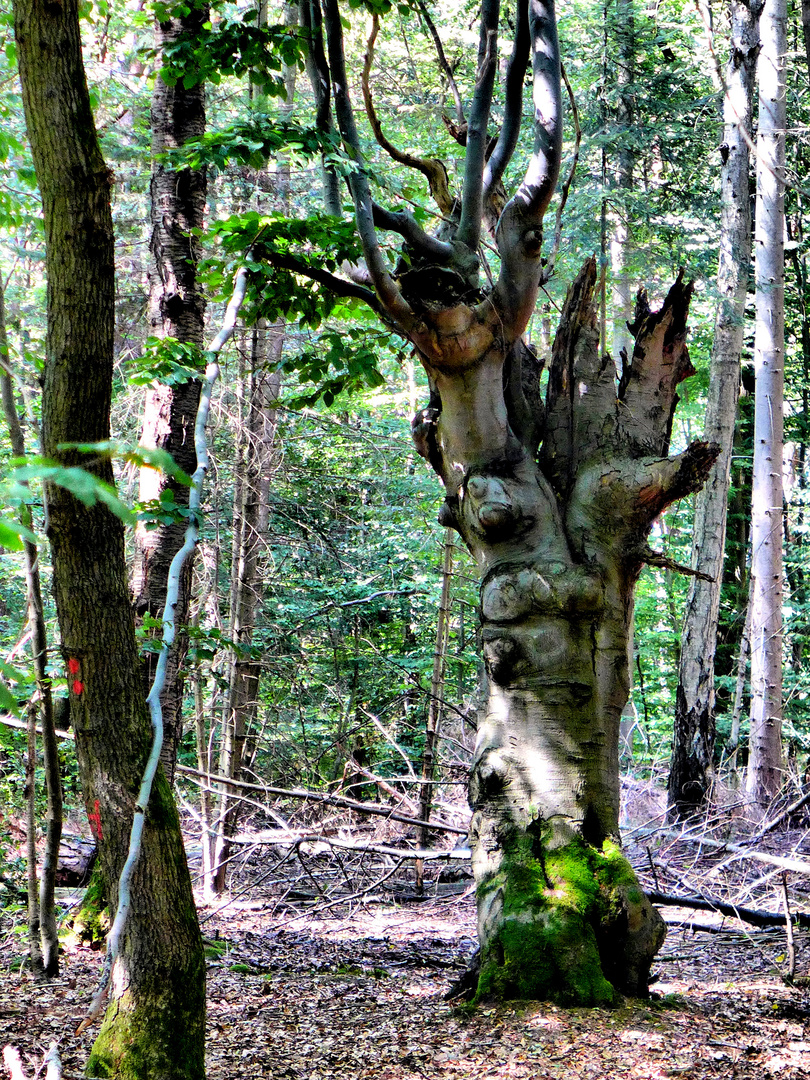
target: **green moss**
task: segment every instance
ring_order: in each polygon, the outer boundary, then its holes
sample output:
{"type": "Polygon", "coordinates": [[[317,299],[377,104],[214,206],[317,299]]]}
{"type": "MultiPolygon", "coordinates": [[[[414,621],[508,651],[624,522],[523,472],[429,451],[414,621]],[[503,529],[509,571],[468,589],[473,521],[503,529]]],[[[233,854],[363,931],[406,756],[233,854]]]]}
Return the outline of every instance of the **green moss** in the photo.
{"type": "Polygon", "coordinates": [[[96,861],[90,880],[80,907],[71,924],[71,931],[76,940],[93,945],[103,943],[109,930],[110,922],[107,898],[100,865],[96,861]]]}
{"type": "MultiPolygon", "coordinates": [[[[99,1034],[90,1053],[86,1069],[87,1077],[103,1078],[114,1077],[118,1080],[204,1080],[204,1023],[194,995],[167,994],[165,985],[155,986],[150,994],[143,986],[135,1009],[131,993],[127,992],[109,1005],[99,1034]]],[[[192,984],[191,973],[187,973],[187,986],[192,984]]]]}
{"type": "Polygon", "coordinates": [[[486,998],[546,999],[565,1005],[602,1006],[615,1004],[618,994],[604,974],[597,937],[603,924],[608,926],[621,901],[619,890],[623,888],[632,904],[643,900],[634,872],[616,844],[607,841],[600,852],[578,838],[557,849],[545,851],[535,828],[513,837],[504,851],[499,872],[477,888],[480,905],[492,904],[494,927],[483,958],[475,1004],[486,998]]]}

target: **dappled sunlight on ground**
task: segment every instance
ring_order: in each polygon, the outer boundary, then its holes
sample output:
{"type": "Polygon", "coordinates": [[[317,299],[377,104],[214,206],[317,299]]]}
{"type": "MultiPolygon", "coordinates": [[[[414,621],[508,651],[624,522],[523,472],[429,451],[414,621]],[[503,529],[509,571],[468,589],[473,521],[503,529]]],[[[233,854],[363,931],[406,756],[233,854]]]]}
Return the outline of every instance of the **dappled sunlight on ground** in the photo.
{"type": "MultiPolygon", "coordinates": [[[[408,905],[371,904],[347,917],[282,920],[246,904],[222,910],[204,925],[210,938],[208,1080],[254,1080],[259,1077],[299,1080],[419,1080],[552,1080],[589,1080],[733,1077],[743,1080],[777,1077],[781,1080],[810,1077],[810,1005],[805,989],[785,985],[777,974],[784,934],[743,931],[729,923],[727,935],[672,927],[657,966],[656,999],[647,1003],[629,1002],[614,1010],[563,1009],[534,1002],[483,1007],[471,1014],[442,1000],[451,982],[459,975],[475,948],[473,901],[469,898],[408,905]]],[[[9,971],[9,964],[23,952],[17,936],[4,943],[0,1035],[39,1062],[51,1039],[60,1038],[66,1080],[80,1076],[96,1028],[77,1039],[72,1034],[85,1009],[100,966],[100,954],[74,945],[65,955],[64,976],[46,988],[32,987],[27,974],[9,971]]],[[[798,974],[807,974],[809,951],[800,940],[798,974]]]]}

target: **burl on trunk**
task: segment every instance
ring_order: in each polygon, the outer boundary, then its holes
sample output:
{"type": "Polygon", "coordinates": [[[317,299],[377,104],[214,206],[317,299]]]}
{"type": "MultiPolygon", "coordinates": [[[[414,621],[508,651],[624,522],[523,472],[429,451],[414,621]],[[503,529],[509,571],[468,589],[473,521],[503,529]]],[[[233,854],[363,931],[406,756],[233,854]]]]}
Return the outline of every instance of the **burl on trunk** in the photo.
{"type": "MultiPolygon", "coordinates": [[[[635,581],[644,562],[654,558],[645,545],[652,522],[668,504],[701,486],[718,449],[698,442],[674,459],[667,457],[678,383],[692,371],[684,339],[691,289],[680,277],[657,313],[639,296],[633,330],[635,345],[618,381],[611,357],[600,355],[593,300],[596,266],[589,261],[569,291],[551,359],[545,404],[540,391],[541,362],[524,340],[544,273],[542,224],[559,176],[562,141],[559,49],[553,0],[516,0],[512,52],[504,67],[503,118],[496,140],[487,133],[498,68],[499,0],[482,0],[475,86],[465,121],[462,193],[451,196],[442,164],[396,152],[381,132],[369,84],[376,28],[369,39],[364,74],[364,101],[373,131],[387,154],[424,174],[442,215],[438,233],[428,236],[407,209],[391,212],[374,201],[367,171],[359,167],[348,178],[365,265],[348,276],[309,268],[286,252],[267,255],[278,265],[314,277],[338,294],[362,299],[415,347],[430,380],[431,402],[413,421],[415,445],[443,480],[446,497],[440,521],[457,529],[480,565],[484,651],[489,683],[488,711],[479,731],[471,780],[473,862],[478,888],[481,964],[478,995],[549,998],[577,1004],[609,1003],[620,992],[645,994],[650,965],[665,929],[618,847],[618,739],[620,715],[628,697],[628,645],[635,581]],[[534,108],[534,143],[522,183],[507,202],[502,180],[519,142],[525,76],[531,64],[534,108]],[[490,287],[480,284],[482,231],[493,238],[500,264],[490,287]],[[401,262],[393,269],[378,240],[380,229],[401,235],[401,262]]],[[[363,153],[349,96],[338,0],[323,0],[323,25],[337,124],[349,159],[362,162],[363,153]]]]}
{"type": "Polygon", "coordinates": [[[653,520],[667,505],[700,486],[717,450],[700,442],[671,460],[667,456],[678,383],[692,372],[684,339],[691,288],[678,279],[660,311],[651,312],[642,292],[637,302],[634,353],[618,384],[612,359],[601,355],[592,297],[597,268],[589,260],[568,294],[551,360],[545,407],[539,401],[540,360],[518,340],[495,378],[480,377],[477,370],[497,359],[490,353],[467,366],[425,362],[441,397],[441,410],[424,410],[415,421],[416,442],[440,473],[448,491],[441,518],[459,530],[482,570],[481,615],[489,695],[485,721],[479,727],[470,786],[473,863],[477,885],[481,966],[478,996],[552,998],[564,1003],[606,1004],[619,992],[645,995],[651,961],[664,939],[664,923],[645,896],[619,846],[618,740],[620,717],[629,693],[628,651],[635,581],[649,553],[647,539],[653,520]],[[479,388],[474,406],[468,388],[479,388]],[[492,399],[480,398],[488,385],[492,399]]]}

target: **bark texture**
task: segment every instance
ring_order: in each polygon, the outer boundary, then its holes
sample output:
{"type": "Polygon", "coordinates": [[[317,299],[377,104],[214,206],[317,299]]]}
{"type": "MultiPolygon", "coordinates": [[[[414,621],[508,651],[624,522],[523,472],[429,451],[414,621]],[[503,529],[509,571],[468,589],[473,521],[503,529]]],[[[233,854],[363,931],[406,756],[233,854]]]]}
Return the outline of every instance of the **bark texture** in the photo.
{"type": "Polygon", "coordinates": [[[721,149],[721,240],[717,280],[719,297],[712,351],[704,437],[720,446],[720,453],[696,502],[692,556],[692,567],[711,580],[695,577],[689,591],[684,619],[674,722],[673,748],[668,785],[669,803],[676,815],[684,818],[697,811],[709,795],[714,773],[713,761],[715,738],[714,700],[715,656],[725,542],[729,483],[739,388],[745,305],[751,265],[751,220],[749,186],[749,134],[752,129],[753,98],[759,42],[759,6],[739,0],[732,0],[730,53],[725,72],[724,133],[721,149]]]}
{"type": "MultiPolygon", "coordinates": [[[[82,64],[77,7],[72,0],[61,5],[21,0],[14,13],[26,122],[43,203],[48,287],[48,330],[43,405],[43,450],[65,465],[86,464],[79,454],[59,448],[64,443],[108,440],[113,356],[114,272],[109,173],[98,147],[82,64]]],[[[86,808],[97,838],[107,894],[115,905],[118,879],[126,854],[135,796],[150,740],[124,560],[123,527],[101,504],[86,508],[60,487],[49,486],[47,496],[55,597],[70,691],[70,708],[86,808]]],[[[88,1075],[193,1080],[204,1076],[205,973],[202,946],[176,812],[166,780],[161,773],[148,808],[141,856],[135,874],[132,910],[113,975],[113,997],[88,1064],[88,1075]]],[[[93,465],[98,477],[112,483],[112,466],[104,460],[93,465]]]]}
{"type": "Polygon", "coordinates": [[[787,11],[784,0],[766,0],[760,21],[762,47],[758,64],[759,94],[759,119],[757,143],[757,189],[755,237],[756,325],[754,363],[756,376],[751,541],[751,720],[746,791],[751,802],[766,806],[780,790],[783,780],[781,736],[782,718],[782,617],[783,565],[782,561],[784,365],[784,225],[786,91],[785,79],[787,11]]]}
{"type": "MultiPolygon", "coordinates": [[[[29,874],[34,876],[29,882],[29,904],[37,908],[38,930],[41,941],[40,973],[49,979],[59,974],[59,947],[55,903],[56,874],[63,823],[63,805],[61,775],[56,738],[51,677],[48,673],[48,644],[39,568],[39,552],[36,544],[24,538],[28,617],[32,639],[32,657],[40,705],[43,737],[43,758],[47,796],[46,840],[41,873],[38,888],[36,881],[36,849],[29,853],[29,874]]],[[[4,292],[0,286],[0,393],[13,455],[22,460],[26,455],[25,439],[15,403],[6,324],[4,292]]],[[[24,505],[20,511],[20,522],[30,529],[34,523],[30,508],[24,505]]],[[[38,969],[32,942],[32,967],[36,977],[38,969]]],[[[32,800],[35,779],[33,772],[30,779],[32,800]]],[[[36,721],[29,715],[29,724],[36,721]]],[[[29,759],[34,757],[29,747],[29,759]]]]}
{"type": "MultiPolygon", "coordinates": [[[[172,87],[156,76],[151,108],[153,168],[150,187],[152,227],[149,279],[149,334],[203,347],[205,300],[198,278],[199,240],[191,230],[203,228],[207,188],[205,170],[174,169],[164,156],[205,133],[204,83],[185,89],[182,78],[172,87]]],[[[155,384],[147,391],[141,444],[166,450],[189,476],[195,471],[194,426],[200,395],[200,381],[192,380],[179,385],[155,384]]],[[[136,612],[159,618],[164,608],[169,565],[183,543],[186,524],[183,520],[149,530],[142,525],[137,528],[133,584],[136,612]]],[[[182,730],[183,679],[181,670],[188,637],[181,631],[176,637],[168,661],[165,687],[161,697],[165,730],[162,760],[171,780],[182,730]]],[[[198,32],[209,16],[207,4],[155,26],[155,46],[158,56],[183,33],[198,32]]],[[[171,488],[177,506],[188,507],[189,488],[147,467],[141,470],[139,498],[144,502],[159,499],[164,489],[171,488]]],[[[187,623],[193,558],[188,558],[183,568],[175,618],[178,628],[187,623]]],[[[151,685],[157,655],[149,653],[146,659],[146,682],[151,685]]]]}
{"type": "MultiPolygon", "coordinates": [[[[479,726],[470,785],[472,861],[477,883],[481,965],[477,996],[551,998],[565,1003],[605,1004],[622,991],[645,995],[650,964],[665,930],[618,847],[618,737],[629,685],[628,650],[635,582],[646,557],[649,526],[667,505],[701,486],[718,448],[699,442],[672,459],[667,456],[678,383],[692,371],[684,338],[691,289],[680,277],[657,312],[640,292],[631,331],[635,345],[617,385],[615,361],[601,351],[595,306],[596,264],[589,260],[569,291],[551,356],[545,404],[539,390],[543,362],[522,339],[537,302],[542,270],[542,222],[557,183],[561,151],[561,82],[555,11],[551,0],[529,0],[516,4],[513,49],[504,69],[504,123],[492,146],[487,133],[497,69],[498,2],[485,0],[480,9],[477,77],[467,119],[462,194],[440,234],[427,237],[407,214],[385,212],[374,203],[365,171],[352,172],[349,182],[370,287],[365,294],[332,276],[333,288],[362,296],[417,349],[432,388],[431,402],[412,421],[416,447],[442,479],[446,495],[439,521],[458,530],[480,567],[483,650],[489,688],[486,716],[479,726]],[[532,63],[535,140],[523,182],[506,205],[496,197],[520,131],[523,82],[532,63]],[[491,289],[480,287],[479,242],[495,207],[501,208],[493,237],[500,259],[500,274],[491,289]],[[398,231],[407,241],[409,264],[400,276],[388,266],[375,228],[398,231]]],[[[337,0],[324,0],[323,9],[337,124],[347,153],[360,159],[361,149],[349,97],[337,0]]]]}

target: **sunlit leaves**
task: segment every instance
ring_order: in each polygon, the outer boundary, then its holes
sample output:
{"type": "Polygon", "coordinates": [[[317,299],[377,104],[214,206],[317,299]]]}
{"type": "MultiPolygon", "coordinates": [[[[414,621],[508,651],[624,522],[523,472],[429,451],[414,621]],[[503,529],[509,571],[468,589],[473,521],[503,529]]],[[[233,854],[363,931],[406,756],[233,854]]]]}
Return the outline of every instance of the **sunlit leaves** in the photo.
{"type": "Polygon", "coordinates": [[[321,333],[312,345],[289,355],[284,365],[284,371],[296,371],[300,380],[312,384],[312,389],[297,392],[288,399],[287,404],[293,408],[311,406],[320,401],[330,407],[340,394],[379,387],[386,382],[379,368],[380,343],[367,330],[353,327],[344,327],[339,330],[327,330],[321,333]]]}
{"type": "Polygon", "coordinates": [[[214,223],[210,232],[219,242],[224,253],[238,259],[209,260],[205,265],[209,287],[221,295],[229,294],[231,275],[237,262],[250,271],[249,300],[243,312],[249,320],[260,316],[272,321],[282,318],[293,318],[301,324],[316,329],[334,309],[339,299],[330,291],[307,277],[306,269],[337,271],[344,262],[356,263],[362,254],[353,223],[323,215],[302,219],[292,219],[279,215],[262,215],[252,212],[214,223]],[[278,259],[291,260],[300,270],[278,265],[278,259]]]}
{"type": "Polygon", "coordinates": [[[24,539],[36,544],[36,537],[28,528],[12,519],[0,518],[0,548],[16,551],[23,550],[24,539]]]}
{"type": "Polygon", "coordinates": [[[47,458],[33,458],[32,463],[18,468],[16,474],[19,479],[27,481],[36,480],[49,483],[64,488],[86,507],[92,507],[99,503],[104,505],[117,517],[128,524],[134,523],[135,517],[131,510],[119,498],[113,486],[101,480],[88,470],[75,466],[64,466],[47,458]]]}
{"type": "Polygon", "coordinates": [[[272,116],[256,112],[244,121],[238,121],[229,129],[207,132],[202,138],[187,141],[180,150],[166,156],[167,163],[172,167],[201,168],[206,165],[213,165],[223,171],[230,162],[261,169],[272,155],[282,154],[288,157],[309,159],[324,152],[335,153],[336,147],[329,134],[314,127],[279,121],[272,116]]]}
{"type": "Polygon", "coordinates": [[[60,451],[73,450],[93,456],[115,458],[138,467],[148,467],[162,471],[180,483],[190,487],[193,479],[178,466],[171,455],[166,450],[154,447],[134,446],[115,440],[107,440],[94,443],[67,443],[58,445],[60,451]]]}
{"type": "Polygon", "coordinates": [[[157,499],[139,505],[137,516],[139,521],[143,523],[148,532],[162,526],[166,526],[178,523],[185,523],[197,517],[195,511],[177,503],[174,492],[171,487],[166,487],[157,499]]]}
{"type": "Polygon", "coordinates": [[[9,684],[13,682],[25,682],[25,675],[16,668],[4,661],[0,661],[0,710],[15,715],[19,715],[18,699],[11,691],[9,684]]]}
{"type": "Polygon", "coordinates": [[[135,386],[149,385],[155,381],[167,385],[180,385],[193,379],[202,377],[205,367],[205,359],[202,349],[193,343],[182,343],[171,337],[159,338],[150,336],[145,343],[144,354],[130,362],[129,383],[135,386]]]}
{"type": "Polygon", "coordinates": [[[301,30],[281,24],[264,27],[258,25],[258,11],[252,10],[244,13],[241,19],[223,18],[213,27],[209,22],[198,33],[181,35],[176,42],[166,43],[163,50],[164,65],[159,75],[169,86],[181,82],[187,89],[203,82],[219,83],[223,76],[249,76],[251,82],[258,86],[268,95],[283,97],[287,94],[282,74],[285,65],[302,65],[306,42],[301,30]]]}

